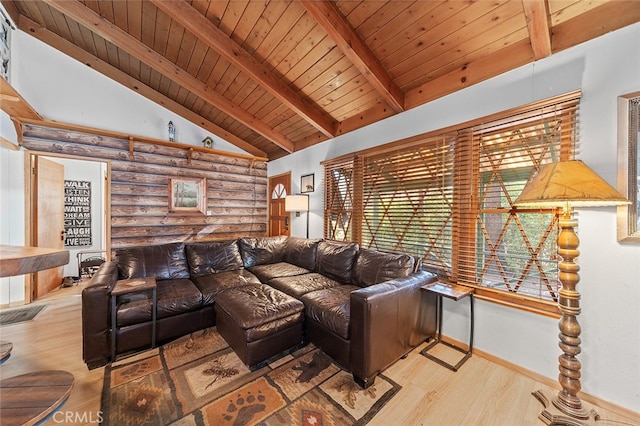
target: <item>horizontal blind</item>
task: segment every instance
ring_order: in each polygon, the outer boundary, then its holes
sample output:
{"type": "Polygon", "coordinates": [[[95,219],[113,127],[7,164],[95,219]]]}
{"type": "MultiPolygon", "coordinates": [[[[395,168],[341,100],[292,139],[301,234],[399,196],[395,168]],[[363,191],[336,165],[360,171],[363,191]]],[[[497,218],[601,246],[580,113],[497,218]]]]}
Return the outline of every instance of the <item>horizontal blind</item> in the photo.
{"type": "Polygon", "coordinates": [[[392,151],[364,154],[360,163],[362,170],[362,205],[361,246],[382,251],[413,254],[422,258],[424,267],[447,277],[451,277],[452,269],[452,214],[454,159],[454,145],[455,135],[444,135],[413,139],[411,146],[401,147],[392,151]]]}
{"type": "Polygon", "coordinates": [[[461,229],[454,244],[457,250],[457,282],[513,292],[542,299],[556,300],[558,287],[556,247],[557,231],[557,210],[516,209],[513,204],[526,184],[545,164],[574,158],[578,139],[579,94],[573,96],[550,100],[545,104],[522,110],[515,114],[461,130],[467,143],[458,146],[457,174],[468,177],[467,184],[457,187],[458,196],[467,202],[459,204],[461,229]]]}

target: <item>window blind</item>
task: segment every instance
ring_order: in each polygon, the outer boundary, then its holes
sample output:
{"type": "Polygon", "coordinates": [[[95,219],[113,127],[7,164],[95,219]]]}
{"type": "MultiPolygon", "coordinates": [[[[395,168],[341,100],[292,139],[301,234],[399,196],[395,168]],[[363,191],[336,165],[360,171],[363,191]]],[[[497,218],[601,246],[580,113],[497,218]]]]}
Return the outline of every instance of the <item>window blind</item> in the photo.
{"type": "Polygon", "coordinates": [[[365,150],[325,163],[325,238],[355,241],[366,247],[378,250],[413,254],[422,258],[423,268],[437,273],[441,278],[475,287],[483,296],[535,310],[556,310],[553,304],[540,308],[536,301],[557,301],[558,282],[556,249],[558,210],[515,208],[513,204],[525,185],[545,163],[575,158],[579,133],[579,92],[574,92],[455,126],[365,150]]]}

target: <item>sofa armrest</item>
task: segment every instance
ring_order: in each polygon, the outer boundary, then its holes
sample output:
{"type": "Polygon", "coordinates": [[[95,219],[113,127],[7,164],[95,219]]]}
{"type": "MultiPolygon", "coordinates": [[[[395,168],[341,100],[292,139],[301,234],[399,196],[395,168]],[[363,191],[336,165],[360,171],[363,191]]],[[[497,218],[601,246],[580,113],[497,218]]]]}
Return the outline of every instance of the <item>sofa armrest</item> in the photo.
{"type": "Polygon", "coordinates": [[[83,358],[89,369],[100,367],[108,362],[110,354],[110,293],[118,278],[118,269],[116,261],[110,261],[102,264],[82,292],[82,324],[83,346],[83,358]]]}
{"type": "Polygon", "coordinates": [[[376,375],[425,340],[428,335],[434,335],[436,323],[435,298],[425,305],[420,287],[435,280],[435,275],[421,271],[404,278],[391,280],[364,288],[352,292],[350,298],[350,369],[362,387],[366,387],[372,383],[376,375]]]}

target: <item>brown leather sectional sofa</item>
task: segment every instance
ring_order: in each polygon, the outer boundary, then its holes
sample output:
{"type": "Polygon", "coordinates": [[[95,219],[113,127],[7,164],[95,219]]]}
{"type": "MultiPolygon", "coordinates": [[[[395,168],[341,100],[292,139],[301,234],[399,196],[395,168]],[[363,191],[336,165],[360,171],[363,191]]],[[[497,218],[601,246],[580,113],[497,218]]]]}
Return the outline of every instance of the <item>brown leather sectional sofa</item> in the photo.
{"type": "MultiPolygon", "coordinates": [[[[415,258],[359,248],[357,244],[291,237],[262,237],[203,243],[174,243],[117,250],[115,260],[103,263],[82,293],[83,359],[90,369],[106,364],[111,359],[111,340],[115,333],[111,328],[110,290],[119,279],[154,276],[157,281],[157,342],[162,343],[197,330],[218,324],[220,332],[246,363],[253,364],[289,347],[312,342],[353,374],[356,381],[365,388],[374,382],[375,376],[427,338],[436,335],[436,296],[420,290],[421,286],[436,280],[436,276],[419,268],[415,258]]],[[[148,291],[118,296],[116,312],[116,353],[121,354],[149,347],[151,341],[152,313],[151,295],[148,291]]]]}

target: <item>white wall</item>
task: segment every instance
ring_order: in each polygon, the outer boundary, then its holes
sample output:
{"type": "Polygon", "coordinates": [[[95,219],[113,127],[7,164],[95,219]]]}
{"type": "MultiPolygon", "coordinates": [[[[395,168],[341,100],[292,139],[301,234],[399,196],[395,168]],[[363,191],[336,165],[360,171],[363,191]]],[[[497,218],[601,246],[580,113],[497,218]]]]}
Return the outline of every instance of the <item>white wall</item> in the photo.
{"type": "MultiPolygon", "coordinates": [[[[321,161],[347,153],[445,127],[578,89],[582,89],[581,114],[581,143],[580,158],[611,184],[615,186],[617,169],[616,154],[617,135],[616,108],[617,96],[640,90],[640,24],[636,24],[560,53],[359,130],[269,163],[269,176],[291,171],[295,191],[301,174],[316,173],[316,190],[311,196],[311,237],[322,237],[323,183],[321,161]]],[[[581,281],[577,288],[582,294],[580,322],[582,326],[582,391],[640,413],[640,245],[622,245],[616,242],[616,208],[599,208],[579,211],[581,281]]],[[[478,300],[476,306],[475,346],[479,349],[555,380],[557,376],[558,336],[557,320],[478,300]]],[[[468,341],[468,303],[446,303],[444,334],[464,342],[468,341]]],[[[292,235],[304,236],[303,216],[293,219],[292,235]]]]}
{"type": "MultiPolygon", "coordinates": [[[[25,215],[25,208],[24,186],[22,177],[24,173],[24,153],[4,145],[0,143],[0,244],[7,245],[25,245],[25,225],[24,221],[25,215]]],[[[0,278],[0,306],[19,304],[24,300],[24,288],[25,283],[24,276],[0,278]]],[[[13,124],[5,113],[0,111],[0,135],[17,147],[17,136],[13,124]]]]}

